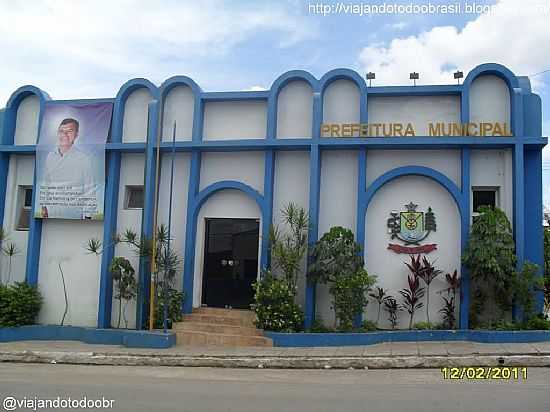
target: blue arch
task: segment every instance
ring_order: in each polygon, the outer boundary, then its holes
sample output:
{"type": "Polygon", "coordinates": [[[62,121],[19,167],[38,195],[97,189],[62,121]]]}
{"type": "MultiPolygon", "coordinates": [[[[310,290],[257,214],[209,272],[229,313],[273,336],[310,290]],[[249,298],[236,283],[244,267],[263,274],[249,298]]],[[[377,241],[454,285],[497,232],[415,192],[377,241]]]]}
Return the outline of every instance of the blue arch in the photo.
{"type": "Polygon", "coordinates": [[[260,209],[260,210],[263,215],[264,203],[264,197],[257,191],[248,185],[237,181],[228,180],[216,182],[210,185],[201,191],[199,192],[193,205],[194,210],[197,215],[205,201],[213,194],[222,190],[229,189],[238,190],[248,195],[255,200],[260,209]]]}
{"type": "MultiPolygon", "coordinates": [[[[294,81],[304,81],[311,87],[313,94],[312,101],[313,99],[312,105],[315,105],[315,94],[318,90],[319,83],[317,79],[308,72],[301,70],[293,70],[285,73],[278,77],[273,83],[269,92],[268,105],[267,140],[276,139],[277,129],[277,113],[279,93],[285,86],[294,81]]],[[[314,126],[312,124],[312,132],[314,126]]]]}
{"type": "MultiPolygon", "coordinates": [[[[191,293],[191,297],[184,299],[184,313],[192,313],[193,298],[192,295],[194,288],[195,246],[198,218],[199,212],[202,206],[210,196],[220,191],[228,189],[238,190],[250,196],[256,202],[259,207],[262,218],[265,222],[266,217],[269,212],[267,203],[262,195],[250,186],[238,181],[227,180],[217,182],[210,185],[198,193],[188,206],[188,220],[186,224],[188,228],[186,231],[185,254],[183,287],[186,292],[191,293]]],[[[262,247],[262,255],[260,258],[260,266],[264,267],[266,256],[264,256],[264,247],[262,247]]]]}
{"type": "Polygon", "coordinates": [[[367,189],[364,194],[362,212],[366,213],[368,207],[376,192],[384,185],[399,177],[412,175],[426,177],[438,183],[445,188],[452,197],[456,204],[462,218],[464,210],[463,196],[459,188],[447,177],[434,169],[422,166],[405,166],[393,169],[385,173],[376,179],[367,189]]]}
{"type": "Polygon", "coordinates": [[[113,113],[113,121],[111,137],[111,142],[116,143],[122,143],[122,136],[124,112],[126,102],[131,93],[141,88],[146,88],[150,93],[152,97],[152,100],[158,100],[159,94],[159,89],[153,83],[146,79],[140,78],[136,78],[128,81],[122,86],[117,94],[115,101],[113,113]]]}
{"type": "Polygon", "coordinates": [[[359,106],[360,110],[360,123],[368,123],[367,98],[367,89],[365,80],[354,70],[339,68],[340,69],[335,69],[328,72],[321,78],[319,83],[320,95],[320,115],[322,120],[323,115],[324,95],[327,88],[334,82],[338,80],[348,80],[354,83],[358,88],[360,96],[359,106]]]}
{"type": "Polygon", "coordinates": [[[17,109],[22,100],[30,95],[36,95],[39,99],[41,103],[51,99],[47,93],[35,86],[30,85],[26,85],[17,89],[10,97],[6,105],[6,109],[17,109]]]}
{"type": "Polygon", "coordinates": [[[464,81],[463,86],[469,89],[474,80],[478,77],[485,75],[494,75],[500,78],[506,82],[509,88],[511,94],[513,89],[519,87],[519,82],[517,78],[513,72],[503,65],[495,63],[486,63],[477,66],[469,72],[464,81]]]}

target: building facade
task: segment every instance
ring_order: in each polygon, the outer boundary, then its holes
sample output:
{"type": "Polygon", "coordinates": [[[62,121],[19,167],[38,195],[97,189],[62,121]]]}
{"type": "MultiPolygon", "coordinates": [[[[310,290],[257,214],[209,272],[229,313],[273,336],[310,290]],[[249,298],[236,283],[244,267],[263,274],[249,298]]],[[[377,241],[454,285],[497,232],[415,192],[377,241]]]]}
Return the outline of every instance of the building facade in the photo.
{"type": "MultiPolygon", "coordinates": [[[[173,246],[184,259],[177,285],[185,291],[184,312],[200,305],[246,307],[252,300],[250,285],[269,262],[267,235],[270,225],[280,222],[282,208],[291,201],[307,210],[310,218],[309,240],[312,244],[334,225],[352,229],[363,251],[368,272],[378,277],[378,284],[395,296],[406,284],[408,253],[426,252],[444,272],[459,271],[467,291],[469,274],[461,266],[461,256],[477,206],[487,204],[503,209],[512,223],[519,262],[543,263],[542,226],[542,149],[548,140],[542,136],[541,100],[532,92],[528,78],[515,75],[499,64],[482,64],[471,71],[460,85],[368,87],[361,76],[349,69],[332,70],[319,79],[304,71],[290,71],[277,78],[268,91],[204,92],[192,79],[182,76],[171,77],[159,87],[144,79],[133,79],[123,85],[115,98],[56,101],[35,86],[25,86],[15,91],[0,114],[1,135],[0,158],[0,213],[5,231],[21,252],[11,259],[12,279],[38,284],[45,299],[39,322],[59,324],[65,304],[59,269],[63,267],[70,305],[65,324],[110,327],[117,311],[108,266],[113,256],[127,256],[139,271],[140,294],[134,306],[127,308],[131,326],[143,326],[147,315],[148,271],[144,262],[124,245],[112,245],[112,235],[130,228],[150,238],[153,232],[157,140],[161,140],[158,223],[168,223],[171,160],[174,156],[172,223],[173,246]],[[113,102],[113,115],[106,147],[104,221],[81,221],[34,218],[31,210],[36,186],[34,168],[37,137],[45,105],[86,103],[113,102]],[[106,248],[100,257],[86,253],[85,244],[91,238],[101,239],[106,248]],[[175,145],[171,140],[176,122],[175,145]]],[[[299,303],[303,306],[308,326],[316,316],[330,325],[334,318],[327,287],[308,283],[303,275],[299,281],[299,303]]],[[[431,321],[440,319],[437,292],[445,287],[442,280],[432,286],[431,321]]],[[[462,293],[459,311],[460,327],[468,327],[469,293],[462,293]]],[[[375,304],[370,303],[365,316],[376,319],[375,304]]],[[[419,311],[415,321],[425,320],[419,311]]]]}

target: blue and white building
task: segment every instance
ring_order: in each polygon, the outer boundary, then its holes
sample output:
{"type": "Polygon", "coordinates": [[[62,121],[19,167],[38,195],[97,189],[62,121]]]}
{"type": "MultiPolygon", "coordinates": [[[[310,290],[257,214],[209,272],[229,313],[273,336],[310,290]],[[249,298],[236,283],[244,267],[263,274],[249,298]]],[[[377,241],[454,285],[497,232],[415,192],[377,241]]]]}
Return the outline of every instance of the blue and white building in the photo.
{"type": "MultiPolygon", "coordinates": [[[[39,322],[59,324],[65,306],[58,266],[63,265],[70,304],[65,324],[110,327],[116,312],[108,266],[113,256],[127,256],[139,270],[141,291],[134,307],[128,310],[131,326],[142,326],[147,315],[148,269],[128,247],[111,244],[112,234],[130,228],[151,237],[153,229],[157,138],[161,140],[158,223],[167,223],[173,124],[177,123],[172,219],[173,244],[184,260],[177,283],[186,293],[184,312],[200,305],[242,307],[251,302],[250,284],[269,262],[267,236],[270,225],[280,221],[280,210],[290,201],[306,208],[310,217],[309,243],[314,243],[324,232],[337,225],[352,229],[363,248],[367,270],[396,297],[406,283],[406,255],[387,248],[392,241],[387,225],[391,211],[401,212],[411,201],[422,213],[432,207],[438,226],[425,240],[438,246],[429,255],[444,272],[459,271],[467,288],[469,275],[461,266],[461,251],[465,247],[473,215],[479,204],[492,204],[504,210],[512,223],[519,262],[526,260],[542,265],[542,150],[548,139],[542,136],[541,101],[531,90],[528,77],[518,76],[499,64],[480,64],[466,76],[462,84],[418,86],[368,87],[362,76],[352,70],[336,69],[318,79],[305,71],[289,71],[275,80],[268,91],[205,92],[190,77],[174,76],[158,86],[145,79],[132,79],[123,85],[115,97],[100,100],[114,102],[113,120],[106,148],[105,221],[42,220],[33,218],[30,209],[33,193],[35,152],[42,111],[51,96],[33,85],[16,89],[0,114],[0,217],[11,241],[16,243],[21,251],[13,260],[13,279],[38,284],[45,299],[39,322]],[[416,136],[364,137],[326,137],[322,125],[411,123],[416,136]],[[512,136],[429,136],[428,123],[484,123],[505,123],[512,136]],[[102,239],[107,249],[101,257],[87,254],[84,246],[90,237],[102,239]]],[[[299,283],[299,302],[304,308],[308,325],[316,316],[330,325],[333,316],[327,287],[307,283],[303,276],[299,283]]],[[[467,327],[469,296],[463,292],[459,309],[460,327],[467,327]]],[[[431,320],[439,320],[439,300],[432,297],[431,320]]],[[[433,296],[444,287],[442,279],[430,289],[433,296]]],[[[368,307],[366,317],[376,319],[375,305],[368,307]]],[[[414,320],[421,322],[426,314],[420,311],[414,320]]],[[[94,102],[83,98],[72,103],[94,102]]]]}

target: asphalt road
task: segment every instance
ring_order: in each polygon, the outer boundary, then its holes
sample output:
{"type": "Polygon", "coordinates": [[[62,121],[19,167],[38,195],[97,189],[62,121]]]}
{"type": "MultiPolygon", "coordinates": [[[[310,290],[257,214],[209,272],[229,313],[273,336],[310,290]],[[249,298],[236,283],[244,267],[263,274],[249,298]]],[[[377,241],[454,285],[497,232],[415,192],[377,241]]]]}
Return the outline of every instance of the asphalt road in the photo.
{"type": "MultiPolygon", "coordinates": [[[[0,402],[9,397],[24,400],[69,398],[74,401],[99,399],[114,400],[113,408],[106,410],[125,411],[177,411],[181,412],[224,411],[253,412],[270,411],[329,412],[360,411],[445,411],[524,412],[550,411],[550,368],[529,368],[527,380],[503,381],[457,381],[443,380],[440,370],[265,370],[189,368],[46,365],[16,364],[0,364],[0,402]]],[[[33,410],[17,408],[12,410],[33,410]]]]}

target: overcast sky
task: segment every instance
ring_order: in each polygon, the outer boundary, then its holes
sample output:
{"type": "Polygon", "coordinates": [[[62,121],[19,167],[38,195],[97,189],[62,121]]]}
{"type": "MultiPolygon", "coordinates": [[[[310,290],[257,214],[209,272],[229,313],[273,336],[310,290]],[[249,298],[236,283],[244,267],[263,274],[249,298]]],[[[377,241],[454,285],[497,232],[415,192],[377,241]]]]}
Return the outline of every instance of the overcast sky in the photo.
{"type": "MultiPolygon", "coordinates": [[[[408,72],[421,72],[419,84],[454,83],[452,74],[457,68],[466,72],[483,62],[497,62],[505,65],[518,75],[531,75],[550,69],[550,0],[523,0],[475,1],[477,6],[492,6],[489,12],[477,13],[465,10],[473,1],[445,1],[431,0],[431,4],[441,6],[461,5],[461,13],[357,15],[343,12],[324,15],[314,12],[315,5],[347,6],[351,4],[369,6],[384,3],[380,1],[342,1],[320,1],[277,0],[273,1],[169,0],[144,1],[132,0],[34,0],[30,1],[0,0],[0,108],[19,86],[33,84],[48,92],[55,99],[103,97],[114,97],[121,85],[132,77],[145,77],[157,84],[176,74],[189,75],[206,91],[261,89],[269,87],[279,74],[292,69],[305,69],[319,78],[327,71],[337,67],[353,68],[363,75],[367,70],[376,72],[376,85],[409,84],[408,72]]],[[[544,135],[550,135],[550,72],[531,77],[534,90],[541,95],[543,103],[544,135]]],[[[545,171],[544,199],[550,202],[550,148],[545,153],[549,171],[545,171]]],[[[390,1],[386,4],[427,5],[428,1],[390,1]]]]}

